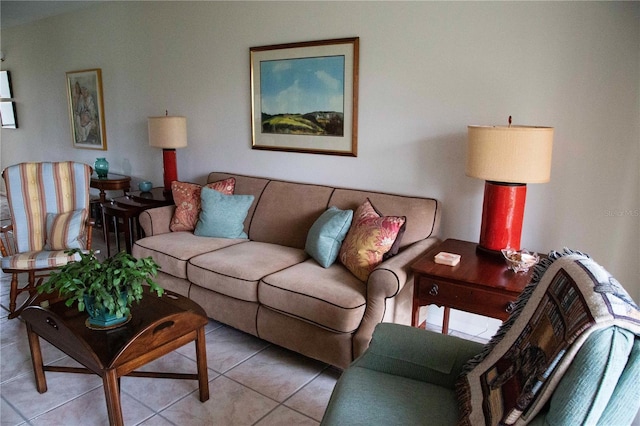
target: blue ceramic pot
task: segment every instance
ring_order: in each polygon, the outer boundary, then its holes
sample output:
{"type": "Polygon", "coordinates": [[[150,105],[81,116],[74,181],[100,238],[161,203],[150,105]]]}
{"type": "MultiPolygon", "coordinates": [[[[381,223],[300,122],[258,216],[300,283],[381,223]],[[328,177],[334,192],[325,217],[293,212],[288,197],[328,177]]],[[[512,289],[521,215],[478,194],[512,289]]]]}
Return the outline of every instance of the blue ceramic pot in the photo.
{"type": "MultiPolygon", "coordinates": [[[[128,321],[129,317],[126,315],[119,318],[114,314],[106,312],[104,308],[96,308],[94,305],[94,296],[84,295],[83,297],[85,304],[85,308],[89,316],[88,322],[90,326],[101,327],[112,327],[128,321]]],[[[127,295],[126,291],[125,292],[120,293],[120,299],[124,299],[126,302],[127,295]]]]}
{"type": "Polygon", "coordinates": [[[99,178],[106,178],[108,174],[109,168],[109,164],[105,157],[98,157],[94,163],[94,169],[99,178]]]}
{"type": "Polygon", "coordinates": [[[152,187],[152,182],[148,181],[143,181],[138,184],[139,190],[143,192],[147,192],[151,191],[152,187]]]}

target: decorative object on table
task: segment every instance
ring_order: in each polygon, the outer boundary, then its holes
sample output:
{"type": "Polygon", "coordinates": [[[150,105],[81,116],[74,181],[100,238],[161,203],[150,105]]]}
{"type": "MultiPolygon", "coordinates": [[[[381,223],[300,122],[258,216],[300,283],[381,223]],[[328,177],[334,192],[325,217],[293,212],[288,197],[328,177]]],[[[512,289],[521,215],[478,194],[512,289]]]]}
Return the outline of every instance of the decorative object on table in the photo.
{"type": "Polygon", "coordinates": [[[101,69],[91,69],[87,70],[66,72],[69,115],[73,145],[76,148],[103,150],[107,149],[104,114],[101,69]]]}
{"type": "Polygon", "coordinates": [[[554,129],[550,127],[520,126],[512,125],[510,116],[508,127],[500,126],[468,126],[468,144],[466,166],[466,175],[485,180],[484,197],[479,249],[499,255],[502,248],[520,249],[522,227],[526,194],[526,183],[547,183],[550,178],[551,161],[554,129]]]}
{"type": "Polygon", "coordinates": [[[460,262],[461,256],[458,254],[446,252],[439,252],[434,258],[435,263],[450,266],[456,266],[460,262]]]}
{"type": "Polygon", "coordinates": [[[168,116],[168,110],[164,116],[152,117],[148,117],[148,122],[149,142],[150,146],[161,148],[163,149],[164,183],[165,192],[171,192],[171,182],[178,180],[177,164],[176,159],[176,149],[186,147],[187,145],[187,135],[186,118],[181,116],[168,116]]]}
{"type": "Polygon", "coordinates": [[[359,38],[349,38],[263,46],[250,48],[252,107],[252,149],[259,149],[353,156],[357,156],[358,71],[359,65],[359,38]]]}
{"type": "Polygon", "coordinates": [[[94,165],[94,169],[99,179],[100,178],[106,178],[108,174],[109,168],[109,163],[106,159],[105,157],[99,157],[95,160],[94,165]]]}
{"type": "Polygon", "coordinates": [[[537,253],[531,253],[525,249],[521,250],[506,249],[502,249],[501,251],[505,259],[509,269],[517,273],[520,272],[526,272],[534,265],[539,262],[540,258],[537,253]]]}
{"type": "Polygon", "coordinates": [[[70,306],[76,301],[78,305],[78,311],[87,310],[90,316],[88,322],[89,327],[101,328],[114,326],[128,321],[131,304],[141,301],[143,294],[143,284],[148,284],[151,290],[161,296],[164,290],[151,278],[156,277],[159,267],[151,257],[137,259],[123,251],[102,261],[97,258],[92,250],[86,252],[76,249],[67,252],[71,255],[77,255],[81,258],[75,262],[70,263],[51,273],[50,278],[37,289],[41,293],[51,293],[57,290],[61,297],[66,297],[66,305],[70,306]]]}
{"type": "Polygon", "coordinates": [[[151,191],[152,187],[152,182],[148,181],[143,181],[138,184],[138,186],[139,190],[144,193],[151,191]]]}

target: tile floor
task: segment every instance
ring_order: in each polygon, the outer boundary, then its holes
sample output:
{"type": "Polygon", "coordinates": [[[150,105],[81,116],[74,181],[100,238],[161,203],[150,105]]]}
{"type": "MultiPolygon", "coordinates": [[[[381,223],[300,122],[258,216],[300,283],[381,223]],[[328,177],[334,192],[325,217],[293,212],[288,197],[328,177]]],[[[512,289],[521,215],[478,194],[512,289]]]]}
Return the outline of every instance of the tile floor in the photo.
{"type": "MultiPolygon", "coordinates": [[[[210,398],[205,404],[199,401],[196,381],[185,380],[135,378],[123,377],[121,384],[123,414],[126,425],[200,425],[205,424],[230,425],[318,425],[321,419],[340,370],[269,343],[211,320],[206,329],[210,398]]],[[[105,399],[100,377],[92,375],[46,372],[48,391],[42,395],[36,391],[24,323],[19,319],[7,320],[9,276],[0,272],[0,426],[25,425],[108,425],[105,399]]],[[[145,367],[152,371],[195,372],[195,346],[189,344],[145,367]]],[[[41,340],[44,359],[47,364],[73,366],[76,362],[48,343],[41,340]]],[[[94,235],[94,249],[105,245],[99,230],[94,235]]]]}

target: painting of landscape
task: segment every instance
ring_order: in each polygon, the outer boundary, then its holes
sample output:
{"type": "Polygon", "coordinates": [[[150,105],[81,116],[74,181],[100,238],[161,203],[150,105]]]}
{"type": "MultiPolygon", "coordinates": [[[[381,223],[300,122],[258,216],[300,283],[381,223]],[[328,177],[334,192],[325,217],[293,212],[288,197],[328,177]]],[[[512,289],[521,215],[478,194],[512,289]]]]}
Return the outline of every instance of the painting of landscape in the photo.
{"type": "Polygon", "coordinates": [[[344,136],[345,60],[343,54],[335,56],[310,57],[264,61],[260,61],[261,133],[286,135],[335,136],[344,136]]]}

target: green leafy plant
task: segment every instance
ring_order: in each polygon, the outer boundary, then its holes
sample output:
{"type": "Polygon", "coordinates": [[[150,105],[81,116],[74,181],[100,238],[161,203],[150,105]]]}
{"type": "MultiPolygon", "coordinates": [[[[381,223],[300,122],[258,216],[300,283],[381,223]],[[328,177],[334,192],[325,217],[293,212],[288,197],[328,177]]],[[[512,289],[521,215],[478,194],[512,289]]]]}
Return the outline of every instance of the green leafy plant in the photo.
{"type": "Polygon", "coordinates": [[[103,308],[106,312],[114,314],[119,318],[129,314],[131,305],[135,302],[139,303],[143,295],[143,284],[148,284],[151,290],[161,296],[164,291],[152,278],[156,276],[160,266],[150,257],[137,259],[124,251],[102,261],[97,258],[93,250],[86,252],[76,249],[66,251],[70,254],[78,253],[80,260],[68,263],[50,274],[49,279],[37,289],[41,293],[51,293],[57,290],[61,297],[66,297],[66,305],[70,306],[77,301],[79,311],[85,311],[85,295],[95,297],[95,309],[103,308]],[[125,293],[127,297],[120,297],[121,293],[125,293]]]}

